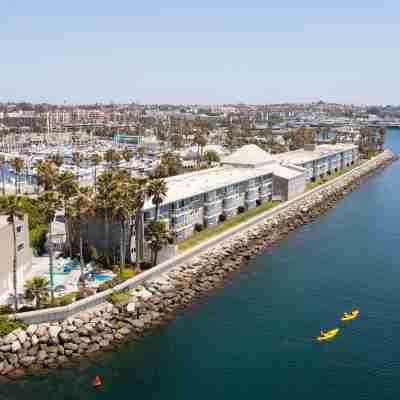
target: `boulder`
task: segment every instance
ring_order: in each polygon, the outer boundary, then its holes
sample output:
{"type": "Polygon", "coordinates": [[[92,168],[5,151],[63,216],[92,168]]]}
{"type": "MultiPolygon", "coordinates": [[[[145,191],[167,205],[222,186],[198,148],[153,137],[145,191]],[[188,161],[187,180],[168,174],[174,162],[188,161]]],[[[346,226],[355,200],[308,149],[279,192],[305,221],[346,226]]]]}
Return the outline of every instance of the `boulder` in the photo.
{"type": "Polygon", "coordinates": [[[37,355],[37,359],[40,361],[44,361],[48,356],[46,352],[44,350],[40,350],[37,355]]]}
{"type": "Polygon", "coordinates": [[[24,330],[20,329],[18,329],[13,332],[18,338],[21,344],[25,343],[26,339],[27,341],[27,336],[24,330]]]}
{"type": "Polygon", "coordinates": [[[18,339],[17,336],[12,333],[11,333],[7,335],[3,338],[3,343],[6,344],[11,344],[17,340],[18,339]]]}
{"type": "Polygon", "coordinates": [[[47,326],[43,325],[40,325],[36,331],[35,334],[40,338],[44,336],[48,336],[48,330],[47,326]]]}
{"type": "Polygon", "coordinates": [[[70,342],[68,342],[64,344],[64,348],[67,350],[77,351],[76,350],[78,349],[78,345],[74,343],[70,342]]]}
{"type": "Polygon", "coordinates": [[[31,341],[33,346],[36,346],[39,342],[39,340],[37,336],[36,335],[35,333],[33,336],[32,334],[31,341]]]}
{"type": "Polygon", "coordinates": [[[140,329],[144,328],[144,324],[145,325],[143,320],[139,319],[135,319],[130,321],[131,325],[135,328],[140,329]]]}
{"type": "Polygon", "coordinates": [[[26,356],[20,359],[20,363],[25,367],[28,367],[34,363],[35,359],[33,356],[26,356]]]}
{"type": "Polygon", "coordinates": [[[128,313],[132,313],[136,311],[136,307],[135,303],[130,303],[126,306],[126,310],[128,313]]]}
{"type": "Polygon", "coordinates": [[[1,345],[0,350],[2,352],[9,352],[11,349],[11,344],[7,344],[2,346],[1,345]]]}
{"type": "Polygon", "coordinates": [[[60,326],[54,325],[56,326],[51,326],[49,329],[49,334],[52,339],[57,338],[62,329],[60,326]]]}
{"type": "MultiPolygon", "coordinates": [[[[68,333],[64,332],[61,332],[59,336],[62,341],[65,342],[69,341],[71,337],[68,333]]],[[[75,327],[72,328],[76,329],[75,327]]]]}
{"type": "Polygon", "coordinates": [[[31,337],[35,334],[38,328],[39,327],[35,324],[30,324],[32,325],[29,325],[26,331],[27,335],[31,337]]]}
{"type": "Polygon", "coordinates": [[[21,348],[21,343],[18,340],[14,341],[11,345],[11,351],[15,353],[16,352],[20,350],[21,348]]]}
{"type": "Polygon", "coordinates": [[[87,312],[83,312],[85,313],[80,314],[80,319],[84,322],[86,323],[90,322],[91,318],[91,314],[87,312]]]}

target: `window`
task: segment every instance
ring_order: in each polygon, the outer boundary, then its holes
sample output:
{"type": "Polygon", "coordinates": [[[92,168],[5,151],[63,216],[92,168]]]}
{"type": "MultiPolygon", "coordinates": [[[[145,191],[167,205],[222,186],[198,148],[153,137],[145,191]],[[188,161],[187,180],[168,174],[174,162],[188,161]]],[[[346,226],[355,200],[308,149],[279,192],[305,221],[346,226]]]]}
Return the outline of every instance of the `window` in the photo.
{"type": "Polygon", "coordinates": [[[21,225],[17,226],[16,230],[19,234],[20,233],[23,231],[23,227],[24,226],[21,225]]]}
{"type": "Polygon", "coordinates": [[[24,249],[24,243],[22,243],[17,246],[17,250],[20,251],[24,249]]]}

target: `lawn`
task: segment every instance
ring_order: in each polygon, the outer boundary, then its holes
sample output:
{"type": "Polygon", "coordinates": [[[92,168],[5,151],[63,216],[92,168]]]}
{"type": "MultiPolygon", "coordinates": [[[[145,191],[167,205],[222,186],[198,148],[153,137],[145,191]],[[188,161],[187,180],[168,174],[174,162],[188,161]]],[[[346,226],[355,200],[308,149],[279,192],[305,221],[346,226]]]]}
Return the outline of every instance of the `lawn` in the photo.
{"type": "Polygon", "coordinates": [[[204,230],[195,234],[189,238],[183,241],[178,243],[178,252],[182,252],[187,250],[214,236],[215,236],[254,217],[259,214],[271,209],[281,203],[278,202],[269,202],[261,205],[255,208],[249,210],[213,227],[204,230]]]}

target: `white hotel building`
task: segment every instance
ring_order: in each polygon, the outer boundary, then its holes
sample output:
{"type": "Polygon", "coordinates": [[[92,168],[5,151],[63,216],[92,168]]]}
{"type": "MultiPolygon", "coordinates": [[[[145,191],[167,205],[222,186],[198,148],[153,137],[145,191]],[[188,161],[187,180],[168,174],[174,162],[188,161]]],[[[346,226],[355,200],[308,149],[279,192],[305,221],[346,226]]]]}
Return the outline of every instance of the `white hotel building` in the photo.
{"type": "MultiPolygon", "coordinates": [[[[221,166],[215,168],[177,176],[166,179],[168,189],[167,196],[160,207],[160,217],[175,234],[177,241],[183,240],[193,234],[196,225],[211,226],[218,224],[222,216],[227,219],[237,214],[241,207],[245,209],[251,209],[274,198],[282,201],[286,201],[304,192],[307,182],[332,174],[358,161],[359,155],[357,146],[352,144],[337,144],[335,145],[310,145],[300,150],[288,152],[273,156],[254,145],[247,145],[222,160],[221,166]]],[[[144,221],[154,218],[155,207],[149,200],[144,207],[144,221]]]]}

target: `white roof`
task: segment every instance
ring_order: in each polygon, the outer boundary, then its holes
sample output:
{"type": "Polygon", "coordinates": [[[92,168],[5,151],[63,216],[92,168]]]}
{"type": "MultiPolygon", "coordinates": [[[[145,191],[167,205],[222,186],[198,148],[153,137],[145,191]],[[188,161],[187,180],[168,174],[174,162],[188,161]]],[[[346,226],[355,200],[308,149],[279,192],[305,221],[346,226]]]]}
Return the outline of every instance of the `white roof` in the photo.
{"type": "Polygon", "coordinates": [[[287,166],[277,165],[274,170],[274,175],[289,180],[302,175],[305,173],[306,169],[299,167],[287,166]]]}
{"type": "Polygon", "coordinates": [[[326,157],[335,155],[345,151],[351,150],[358,147],[353,144],[344,144],[340,144],[332,145],[331,144],[321,145],[316,146],[314,150],[307,150],[301,149],[278,154],[274,157],[281,163],[289,163],[298,165],[302,164],[326,157]]]}
{"type": "Polygon", "coordinates": [[[237,165],[254,166],[252,167],[259,166],[275,162],[275,158],[273,156],[266,152],[256,145],[250,144],[242,147],[232,154],[222,159],[223,164],[237,165]]]}
{"type": "MultiPolygon", "coordinates": [[[[226,166],[218,167],[168,178],[165,179],[168,188],[167,195],[162,204],[166,204],[221,188],[260,176],[272,174],[277,165],[276,163],[255,168],[250,168],[226,166]]],[[[150,209],[155,207],[148,199],[144,205],[144,209],[150,209]]]]}

